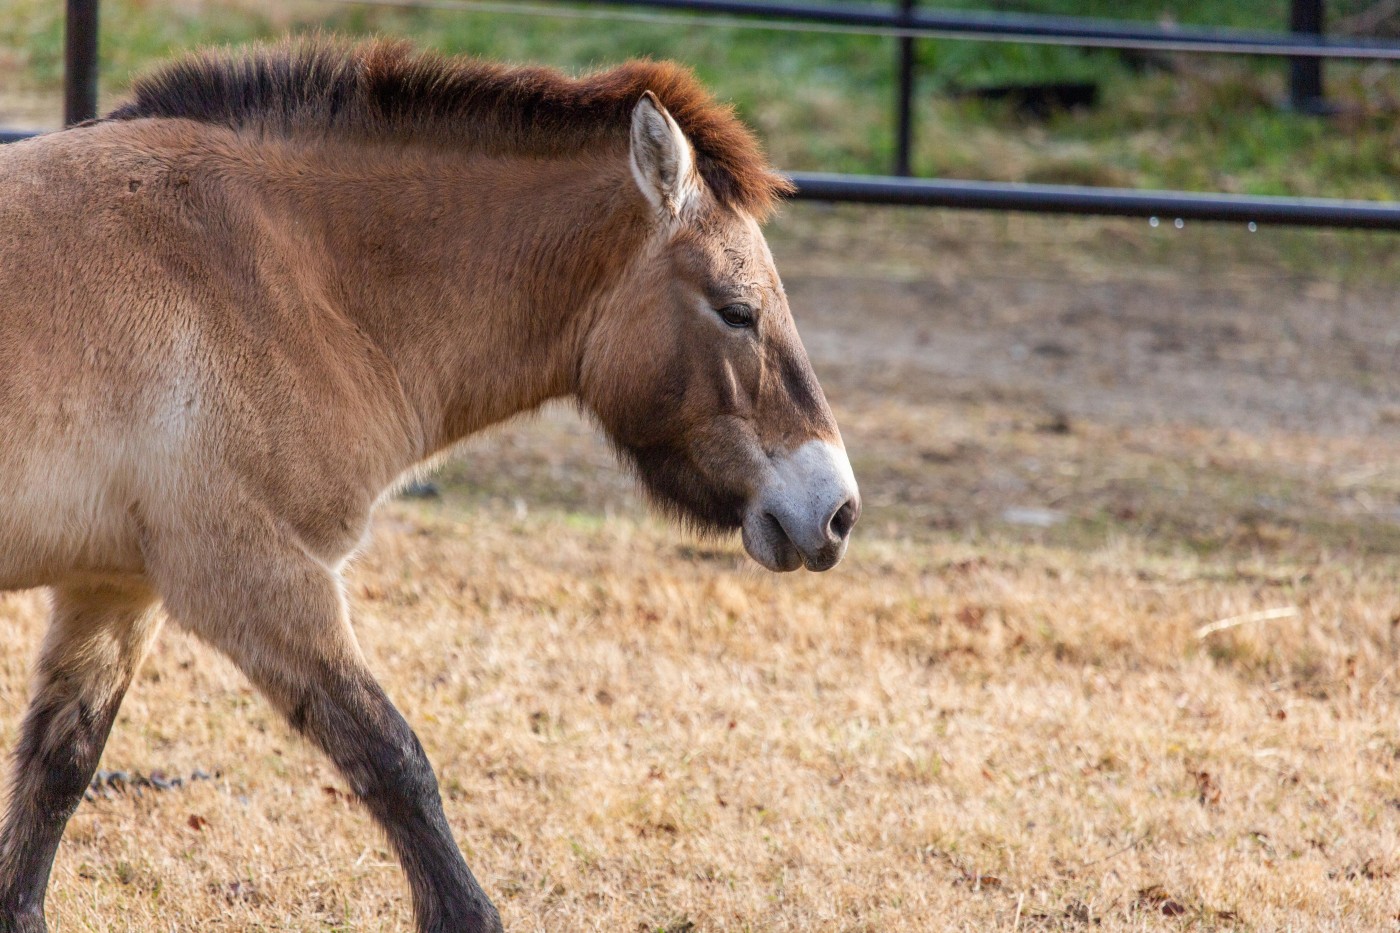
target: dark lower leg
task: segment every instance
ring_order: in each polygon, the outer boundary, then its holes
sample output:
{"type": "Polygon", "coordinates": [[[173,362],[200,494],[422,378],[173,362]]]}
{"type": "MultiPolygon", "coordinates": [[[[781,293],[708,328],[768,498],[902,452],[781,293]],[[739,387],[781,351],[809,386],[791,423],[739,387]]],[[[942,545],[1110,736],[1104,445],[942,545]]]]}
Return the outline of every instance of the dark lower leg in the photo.
{"type": "Polygon", "coordinates": [[[234,540],[215,572],[202,563],[190,564],[183,550],[156,556],[154,575],[171,616],[227,654],[290,722],[330,757],[388,837],[401,862],[410,885],[418,929],[424,933],[495,933],[500,930],[499,917],[463,860],[443,813],[437,783],[420,743],[366,669],[351,628],[339,581],[293,542],[271,547],[274,522],[269,518],[243,536],[264,546],[247,552],[234,540]],[[238,568],[238,578],[224,574],[225,567],[238,568]]]}
{"type": "Polygon", "coordinates": [[[95,769],[126,688],[156,628],[147,611],[151,597],[140,591],[105,589],[56,592],[52,621],[36,673],[36,687],[15,752],[13,778],[8,807],[0,837],[0,933],[31,933],[44,930],[43,906],[50,870],[66,823],[81,800],[95,769]]]}
{"type": "Polygon", "coordinates": [[[316,742],[331,758],[387,835],[403,866],[410,885],[419,930],[440,933],[451,931],[499,931],[499,917],[461,856],[443,811],[437,781],[420,742],[378,685],[362,670],[347,674],[324,672],[313,685],[304,685],[288,715],[293,726],[316,742]]]}
{"type": "Polygon", "coordinates": [[[77,806],[95,771],[116,711],[116,703],[95,709],[63,685],[51,685],[34,701],[26,717],[15,756],[14,779],[7,816],[0,837],[0,932],[15,924],[13,930],[41,929],[44,898],[51,867],[66,823],[77,806]]]}

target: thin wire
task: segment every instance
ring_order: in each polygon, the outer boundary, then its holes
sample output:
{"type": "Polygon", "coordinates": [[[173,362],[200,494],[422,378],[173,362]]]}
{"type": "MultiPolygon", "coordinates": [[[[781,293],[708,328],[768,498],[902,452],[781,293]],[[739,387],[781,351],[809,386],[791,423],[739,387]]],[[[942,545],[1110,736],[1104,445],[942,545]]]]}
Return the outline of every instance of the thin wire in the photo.
{"type": "Polygon", "coordinates": [[[1210,41],[1185,39],[1039,35],[990,30],[859,25],[804,22],[758,17],[752,18],[698,11],[694,14],[654,13],[588,9],[504,0],[320,0],[332,4],[519,15],[594,21],[631,22],[658,25],[756,29],[786,32],[988,41],[1088,48],[1333,59],[1400,60],[1400,46],[1330,46],[1318,43],[1284,43],[1262,46],[1256,42],[1223,39],[1210,41]]]}

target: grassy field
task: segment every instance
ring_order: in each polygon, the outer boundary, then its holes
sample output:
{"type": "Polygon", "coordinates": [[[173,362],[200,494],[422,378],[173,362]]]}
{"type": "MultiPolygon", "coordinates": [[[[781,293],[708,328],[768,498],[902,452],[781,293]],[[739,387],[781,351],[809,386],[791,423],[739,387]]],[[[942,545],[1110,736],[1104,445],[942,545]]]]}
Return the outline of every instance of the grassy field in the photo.
{"type": "MultiPolygon", "coordinates": [[[[867,505],[846,563],[827,575],[766,576],[735,543],[693,540],[648,514],[592,429],[563,407],[477,438],[441,473],[442,499],[391,503],[348,580],[361,644],[438,767],[450,821],[511,931],[710,931],[1143,930],[1400,930],[1400,331],[1393,310],[1400,263],[1392,238],[1215,227],[804,207],[785,209],[769,232],[807,345],[841,422],[867,505]]],[[[231,666],[172,628],[163,637],[126,702],[101,767],[130,775],[211,776],[170,790],[106,788],[80,807],[60,852],[49,902],[54,931],[407,931],[408,897],[391,856],[330,766],[295,739],[231,666]]],[[[870,169],[884,157],[887,43],[845,40],[728,46],[733,33],[588,27],[441,14],[357,13],[327,4],[105,3],[108,93],[154,56],[198,38],[232,41],[329,20],[339,29],[415,32],[437,46],[580,65],[647,51],[690,59],[761,128],[782,165],[870,169]]],[[[1237,120],[1202,120],[1239,88],[1277,92],[1276,74],[1222,68],[1126,77],[1120,107],[1035,127],[940,100],[926,101],[924,169],[1016,177],[1124,148],[1123,180],[1337,193],[1393,193],[1391,123],[1382,108],[1344,132],[1253,105],[1237,120]],[[1217,164],[1246,144],[1263,159],[1232,175],[1217,164]],[[1258,127],[1276,124],[1287,145],[1273,151],[1258,127]]],[[[0,0],[0,118],[52,113],[58,34],[48,2],[0,0]]],[[[0,744],[14,737],[44,620],[42,593],[0,597],[0,744]]],[[[1259,25],[1282,4],[1234,4],[1236,25],[1259,25]]],[[[1223,22],[1204,1],[1179,15],[1223,22]]]]}
{"type": "MultiPolygon", "coordinates": [[[[1377,198],[1400,195],[1399,69],[1383,66],[1329,65],[1329,94],[1342,112],[1328,121],[1291,114],[1278,107],[1286,96],[1282,64],[1210,57],[1158,57],[1135,64],[1108,52],[988,43],[933,41],[919,43],[923,81],[917,103],[916,172],[955,177],[1377,198]],[[1024,119],[1002,105],[967,99],[952,91],[1006,82],[1091,79],[1100,83],[1101,107],[1041,121],[1024,119]]],[[[117,101],[135,73],[170,53],[204,43],[238,42],[307,29],[407,35],[443,50],[584,69],[643,54],[685,61],[761,129],[780,167],[868,173],[889,171],[892,157],[892,39],[776,32],[718,27],[605,22],[436,10],[404,10],[319,0],[107,0],[102,4],[104,105],[117,101]]],[[[48,0],[0,0],[0,125],[51,126],[60,112],[62,5],[48,0]]],[[[943,5],[1182,21],[1278,30],[1288,21],[1285,0],[1193,0],[1183,3],[1034,0],[1014,5],[958,0],[943,5]]],[[[1342,28],[1371,2],[1329,3],[1333,23],[1342,28]]]]}
{"type": "MultiPolygon", "coordinates": [[[[1390,930],[1400,914],[1400,680],[1396,680],[1400,505],[1400,345],[1388,278],[1344,261],[1377,241],[1300,234],[1321,271],[1287,271],[1284,236],[1192,227],[1180,234],[1122,225],[809,208],[789,208],[771,233],[811,353],[844,427],[867,506],[847,563],[828,575],[769,576],[747,563],[736,543],[691,540],[646,513],[592,429],[562,408],[475,440],[442,474],[442,500],[391,504],[349,582],[366,654],[438,764],[450,819],[512,931],[1390,930]]],[[[407,930],[407,896],[391,857],[330,767],[294,738],[232,668],[176,631],[168,631],[131,692],[103,761],[109,771],[215,776],[170,791],[108,792],[81,806],[60,853],[49,904],[56,931],[407,930]]],[[[0,724],[12,735],[23,705],[26,667],[43,630],[41,595],[0,599],[0,724]]]]}

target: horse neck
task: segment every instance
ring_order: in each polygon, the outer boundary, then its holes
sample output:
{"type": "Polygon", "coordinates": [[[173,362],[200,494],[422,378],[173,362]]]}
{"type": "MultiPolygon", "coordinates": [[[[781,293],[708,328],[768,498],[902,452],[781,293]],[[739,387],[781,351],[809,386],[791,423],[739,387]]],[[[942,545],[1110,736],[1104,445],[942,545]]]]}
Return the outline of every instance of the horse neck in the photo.
{"type": "Polygon", "coordinates": [[[488,425],[574,391],[589,309],[620,280],[647,235],[643,204],[622,153],[557,159],[487,156],[387,146],[337,150],[299,152],[301,163],[285,174],[276,199],[319,257],[302,268],[319,268],[320,288],[331,306],[348,317],[388,359],[421,426],[424,457],[488,425]]]}

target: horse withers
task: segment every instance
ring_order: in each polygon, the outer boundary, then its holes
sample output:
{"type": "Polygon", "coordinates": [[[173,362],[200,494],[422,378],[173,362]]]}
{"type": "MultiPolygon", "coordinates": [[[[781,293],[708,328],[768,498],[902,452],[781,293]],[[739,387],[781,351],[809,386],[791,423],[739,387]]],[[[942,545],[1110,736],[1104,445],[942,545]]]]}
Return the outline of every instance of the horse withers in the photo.
{"type": "Polygon", "coordinates": [[[469,434],[557,397],[572,397],[596,420],[661,507],[701,531],[741,530],[747,552],[769,570],[826,570],[840,561],[861,506],[840,434],[801,345],[759,224],[786,190],[740,123],[676,66],[638,61],[584,78],[417,53],[400,43],[315,41],[188,57],[137,83],[132,100],[101,120],[0,150],[0,589],[51,587],[52,616],[19,740],[0,848],[0,933],[41,931],[48,874],[65,825],[87,787],[122,698],[164,615],[229,656],[294,727],[325,751],[387,834],[405,870],[420,931],[498,930],[501,921],[456,848],[423,747],[370,674],[350,625],[339,574],[365,536],[372,509],[407,473],[469,434]]]}

